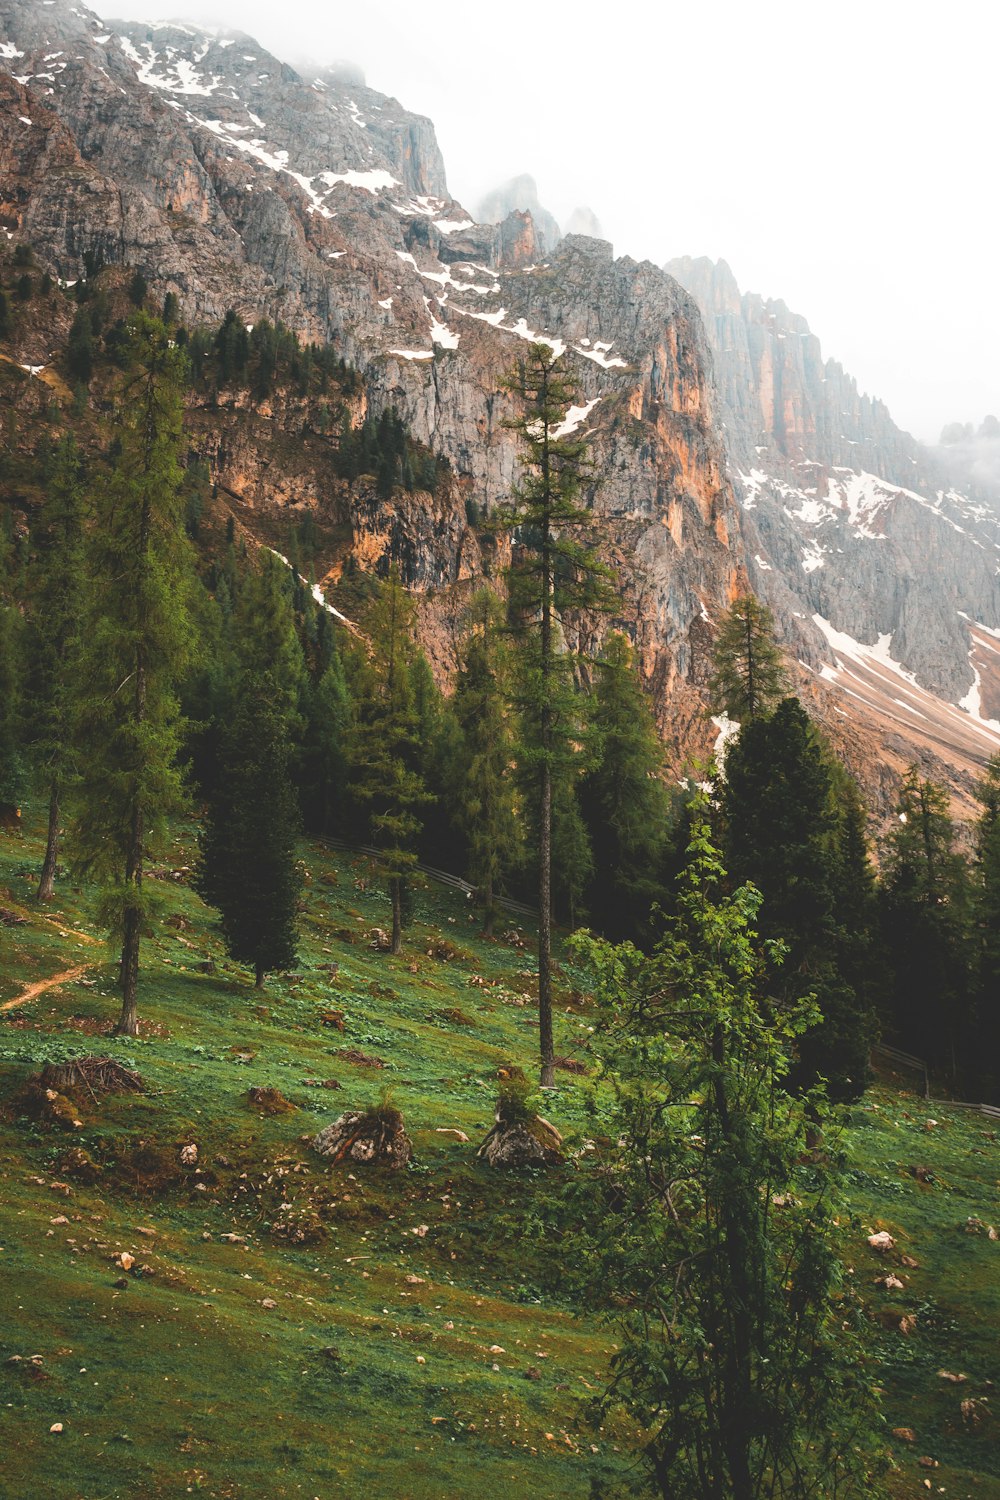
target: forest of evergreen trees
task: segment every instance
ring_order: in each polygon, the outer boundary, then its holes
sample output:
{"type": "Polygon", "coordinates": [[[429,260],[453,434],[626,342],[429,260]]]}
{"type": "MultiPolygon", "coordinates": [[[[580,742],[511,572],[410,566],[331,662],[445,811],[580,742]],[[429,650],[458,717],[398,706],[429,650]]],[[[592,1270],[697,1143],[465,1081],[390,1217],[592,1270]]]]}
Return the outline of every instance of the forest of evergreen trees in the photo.
{"type": "MultiPolygon", "coordinates": [[[[238,539],[230,519],[224,547],[198,548],[200,521],[212,493],[209,472],[183,442],[182,401],[242,382],[262,397],[278,382],[328,395],[340,477],[374,476],[380,491],[436,485],[441,462],[412,442],[394,411],[352,426],[347,403],[359,379],[329,348],[304,347],[281,325],[247,328],[230,312],[214,334],[181,328],[172,296],[157,319],[140,310],[109,323],[109,295],[82,281],[64,361],[81,397],[99,359],[111,370],[113,420],[102,418],[99,443],[79,444],[71,422],[46,433],[28,467],[42,500],[17,534],[9,506],[2,511],[0,638],[0,801],[11,813],[27,795],[48,798],[51,834],[38,896],[53,894],[60,827],[66,826],[64,859],[102,885],[109,925],[123,933],[125,1012],[134,1014],[145,853],[175,810],[204,811],[202,892],[218,909],[230,948],[258,977],[295,960],[295,837],[299,830],[378,846],[393,906],[392,948],[398,950],[406,920],[408,877],[419,860],[465,875],[476,887],[489,931],[502,893],[548,907],[545,917],[649,949],[673,909],[689,831],[692,784],[672,784],[627,637],[609,627],[599,659],[583,663],[567,645],[559,621],[615,608],[608,574],[598,561],[581,488],[588,475],[585,444],[549,436],[573,391],[540,356],[513,374],[526,476],[507,513],[480,524],[511,533],[513,564],[470,602],[457,626],[458,662],[451,693],[442,693],[416,640],[416,605],[394,569],[358,592],[360,636],[346,632],[312,596],[294,537],[292,567],[238,539]]],[[[820,1015],[796,1046],[799,1085],[824,1077],[834,1098],[855,1099],[864,1087],[870,1045],[880,1032],[966,1092],[996,1098],[997,995],[1000,991],[1000,763],[985,769],[973,846],[962,848],[944,790],[910,769],[876,868],[860,791],[786,685],[767,609],[748,598],[736,602],[718,636],[710,709],[740,724],[716,781],[709,816],[733,886],[750,882],[763,894],[759,933],[777,954],[767,981],[774,1004],[786,1007],[809,995],[820,1015]]],[[[20,250],[10,297],[51,296],[20,250]]],[[[134,276],[127,295],[140,309],[147,287],[134,276]]]]}
{"type": "MultiPolygon", "coordinates": [[[[835,1108],[861,1097],[878,1034],[924,1056],[941,1080],[968,1095],[996,1098],[1000,928],[1000,758],[985,768],[972,847],[962,848],[944,790],[911,769],[876,863],[861,793],[787,684],[769,613],[753,598],[738,599],[719,626],[708,708],[737,724],[723,763],[672,781],[627,635],[615,628],[615,583],[596,552],[586,443],[555,435],[575,392],[546,347],[532,347],[509,378],[524,472],[507,508],[475,523],[510,540],[511,565],[470,598],[455,625],[456,669],[445,694],[418,643],[416,600],[391,560],[382,576],[353,580],[352,631],[315,598],[308,575],[309,538],[288,563],[242,537],[184,436],[184,401],[213,402],[236,381],[261,400],[282,384],[325,396],[340,479],[372,478],[381,494],[435,487],[446,466],[412,440],[393,411],[353,425],[349,405],[359,378],[328,350],[302,347],[286,329],[227,318],[215,333],[184,331],[172,299],[153,317],[141,276],[127,286],[132,312],[113,321],[95,265],[79,290],[64,362],[73,410],[49,421],[31,454],[10,446],[3,479],[28,520],[17,527],[13,504],[0,511],[0,810],[8,837],[26,800],[48,808],[48,839],[36,895],[48,901],[68,874],[98,891],[100,919],[120,947],[121,1033],[135,1034],[142,1000],[142,940],[158,920],[146,873],[174,818],[193,815],[200,829],[195,888],[216,912],[227,950],[260,985],[295,963],[303,878],[296,851],[302,832],[375,848],[392,909],[386,948],[402,950],[419,862],[461,873],[474,887],[486,934],[503,920],[502,896],[537,908],[540,1081],[552,1084],[552,923],[577,929],[601,1016],[594,1047],[617,1104],[618,1165],[590,1188],[593,1221],[616,1227],[613,1256],[593,1266],[627,1310],[613,1393],[648,1425],[652,1485],[660,1495],[792,1495],[874,1492],[875,1421],[838,1287],[834,1169],[817,1149],[835,1108]],[[574,650],[578,622],[604,616],[606,632],[596,660],[574,650]],[[648,1332],[658,1321],[665,1265],[675,1297],[670,1337],[648,1332]],[[772,1224],[771,1203],[805,1206],[772,1224]]],[[[0,305],[0,337],[39,295],[26,255],[0,305]]],[[[526,1110],[527,1083],[507,1089],[508,1110],[526,1110]]]]}

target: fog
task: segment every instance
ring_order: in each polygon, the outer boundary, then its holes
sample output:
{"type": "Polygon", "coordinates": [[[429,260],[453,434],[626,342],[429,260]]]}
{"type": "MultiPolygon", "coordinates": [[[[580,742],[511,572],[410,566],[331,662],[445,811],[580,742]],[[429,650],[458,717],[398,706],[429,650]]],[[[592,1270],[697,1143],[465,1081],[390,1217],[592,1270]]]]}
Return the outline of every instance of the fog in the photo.
{"type": "MultiPolygon", "coordinates": [[[[489,190],[523,171],[535,176],[541,201],[564,227],[580,205],[593,210],[618,253],[662,262],[681,253],[727,259],[743,288],[785,300],[820,336],[825,354],[839,359],[866,391],[885,400],[899,424],[932,443],[948,421],[975,421],[1000,408],[1000,298],[996,294],[995,77],[1000,24],[992,7],[960,0],[943,9],[924,0],[844,0],[836,6],[721,0],[705,6],[647,3],[566,6],[516,0],[446,8],[377,0],[335,10],[318,0],[178,0],[177,18],[245,30],[286,62],[354,60],[370,84],[435,121],[453,195],[472,210],[489,190]]],[[[162,20],[158,0],[97,0],[100,15],[162,20]]]]}

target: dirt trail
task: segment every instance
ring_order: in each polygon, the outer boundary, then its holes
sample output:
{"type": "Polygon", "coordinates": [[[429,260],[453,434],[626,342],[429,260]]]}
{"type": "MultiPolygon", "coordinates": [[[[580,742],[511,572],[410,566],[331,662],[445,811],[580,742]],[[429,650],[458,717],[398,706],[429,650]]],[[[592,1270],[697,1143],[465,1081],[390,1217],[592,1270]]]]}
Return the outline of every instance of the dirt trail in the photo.
{"type": "Polygon", "coordinates": [[[91,965],[83,964],[63,971],[48,979],[34,983],[26,987],[19,996],[0,1004],[0,1013],[17,1008],[59,985],[73,981],[83,975],[91,965]]]}

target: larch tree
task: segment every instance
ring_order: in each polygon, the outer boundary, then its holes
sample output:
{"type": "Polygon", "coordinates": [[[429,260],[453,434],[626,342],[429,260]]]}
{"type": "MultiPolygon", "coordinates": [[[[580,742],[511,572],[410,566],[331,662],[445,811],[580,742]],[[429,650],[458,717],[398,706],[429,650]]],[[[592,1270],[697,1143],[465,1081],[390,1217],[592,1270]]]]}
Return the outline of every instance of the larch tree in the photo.
{"type": "Polygon", "coordinates": [[[941,1063],[943,1053],[950,1073],[955,1074],[969,996],[969,952],[967,924],[967,868],[955,845],[955,830],[944,787],[923,778],[914,764],[904,776],[897,806],[897,820],[887,840],[881,893],[883,934],[891,973],[891,1009],[900,1039],[933,1063],[941,1063]]]}
{"type": "Polygon", "coordinates": [[[495,897],[516,858],[518,838],[513,770],[515,743],[506,707],[507,669],[502,631],[502,607],[494,595],[482,590],[472,602],[467,633],[461,646],[452,704],[462,735],[457,815],[468,845],[468,872],[483,911],[484,931],[492,933],[496,912],[495,897]]]}
{"type": "Polygon", "coordinates": [[[299,831],[299,805],[290,774],[291,747],[285,690],[272,673],[244,673],[239,682],[235,707],[221,734],[219,774],[209,800],[200,842],[200,859],[195,888],[219,913],[221,931],[230,957],[253,968],[256,988],[262,988],[267,973],[293,966],[297,950],[297,913],[303,878],[296,857],[296,838],[299,831]]]}
{"type": "Polygon", "coordinates": [[[308,685],[293,605],[295,579],[282,561],[263,548],[237,579],[236,597],[229,623],[224,679],[216,706],[211,776],[205,781],[206,814],[201,836],[196,889],[219,913],[221,931],[230,956],[253,969],[256,987],[262,988],[266,974],[292,966],[296,957],[298,904],[302,881],[295,851],[301,813],[291,774],[295,738],[301,726],[300,706],[308,685]]]}
{"type": "Polygon", "coordinates": [[[975,1034],[978,1065],[975,1069],[995,1100],[1000,1094],[1000,942],[1000,755],[995,755],[990,761],[977,789],[982,812],[976,826],[973,905],[976,929],[976,1001],[975,1034]]]}
{"type": "Polygon", "coordinates": [[[39,902],[52,899],[58,858],[60,815],[64,794],[73,770],[75,754],[74,736],[70,732],[73,660],[79,641],[79,610],[84,591],[83,550],[84,542],[85,480],[83,457],[71,433],[60,440],[53,452],[46,477],[45,501],[33,536],[34,552],[27,593],[27,626],[31,666],[27,692],[31,747],[36,775],[44,779],[48,797],[47,838],[37,893],[39,902]]]}
{"type": "Polygon", "coordinates": [[[649,704],[636,671],[632,646],[625,635],[612,633],[594,667],[595,681],[587,715],[591,765],[582,778],[579,801],[589,832],[594,871],[589,899],[590,919],[609,939],[638,938],[647,927],[650,909],[658,894],[658,878],[669,822],[669,801],[662,777],[664,753],[649,704]]]}
{"type": "Polygon", "coordinates": [[[797,1042],[796,1085],[808,1089],[820,1075],[826,1079],[831,1096],[843,1101],[861,1096],[867,1079],[867,1058],[873,1031],[872,1011],[854,991],[840,967],[842,939],[837,906],[848,898],[841,888],[850,872],[841,855],[838,810],[830,758],[798,698],[785,698],[771,716],[749,718],[727,751],[723,794],[727,863],[734,880],[753,883],[764,897],[759,920],[762,937],[784,943],[787,955],[772,980],[775,997],[786,1007],[813,996],[821,1014],[797,1042]]]}
{"type": "Polygon", "coordinates": [[[22,741],[22,651],[23,621],[19,610],[13,602],[7,603],[0,586],[0,818],[5,823],[15,823],[20,815],[20,805],[26,781],[22,741]]]}
{"type": "Polygon", "coordinates": [[[391,902],[391,951],[397,955],[402,949],[403,900],[406,883],[417,864],[423,807],[430,800],[419,769],[419,746],[413,688],[415,609],[393,565],[366,622],[371,642],[371,655],[359,668],[354,684],[355,716],[347,740],[352,793],[367,810],[370,835],[379,855],[391,902]]]}
{"type": "Polygon", "coordinates": [[[778,1012],[768,1003],[766,974],[781,956],[756,936],[761,894],[746,884],[726,895],[726,872],[711,841],[704,799],[693,810],[690,842],[674,913],[654,954],[583,937],[577,943],[595,971],[598,1024],[594,1042],[611,1105],[601,1130],[614,1144],[597,1198],[588,1200],[588,1230],[579,1255],[616,1331],[616,1346],[601,1411],[623,1407],[641,1431],[649,1491],[665,1500],[868,1500],[883,1493],[884,1445],[877,1401],[878,1367],[864,1357],[862,1312],[845,1278],[839,1217],[843,1206],[835,1152],[813,1161],[808,1150],[810,1131],[825,1112],[821,1093],[804,1100],[788,1087],[792,1046],[809,1013],[809,1004],[778,1012]]]}
{"type": "Polygon", "coordinates": [[[184,356],[159,321],[139,313],[130,320],[125,348],[128,363],[118,391],[118,428],[107,475],[92,487],[94,523],[87,533],[85,590],[74,696],[74,714],[79,762],[72,844],[75,867],[103,882],[102,917],[110,932],[121,940],[120,981],[122,1004],[117,1030],[125,1035],[138,1033],[137,998],[141,938],[152,908],[143,881],[147,858],[165,831],[166,816],[182,802],[182,782],[177,760],[181,730],[177,685],[193,651],[188,606],[193,555],[184,532],[180,454],[184,356]]]}
{"type": "Polygon", "coordinates": [[[557,355],[549,345],[534,343],[505,384],[520,412],[508,425],[521,442],[521,476],[507,507],[497,512],[493,524],[512,534],[512,560],[507,574],[512,618],[520,640],[519,662],[526,735],[522,755],[536,774],[539,926],[538,947],[538,1001],[542,1087],[554,1082],[554,1045],[552,1004],[553,782],[580,736],[571,690],[571,656],[565,645],[563,626],[568,612],[615,608],[608,569],[601,563],[591,542],[593,513],[581,500],[584,483],[592,479],[587,442],[564,429],[570,409],[579,402],[578,386],[559,368],[557,355]]]}
{"type": "Polygon", "coordinates": [[[737,599],[723,618],[714,646],[713,674],[708,685],[713,710],[741,724],[758,718],[776,704],[786,689],[786,675],[779,650],[775,643],[773,617],[769,608],[749,594],[737,599]]]}

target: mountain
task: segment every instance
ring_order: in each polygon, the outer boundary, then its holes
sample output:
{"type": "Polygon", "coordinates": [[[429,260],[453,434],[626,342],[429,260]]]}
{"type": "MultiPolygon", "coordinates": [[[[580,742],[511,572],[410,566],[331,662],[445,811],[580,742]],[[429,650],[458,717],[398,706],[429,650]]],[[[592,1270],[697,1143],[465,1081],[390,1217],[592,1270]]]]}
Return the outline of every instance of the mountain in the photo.
{"type": "Polygon", "coordinates": [[[512,214],[530,214],[538,240],[539,250],[543,256],[554,250],[562,236],[559,225],[551,213],[542,206],[534,178],[528,174],[521,174],[492,191],[481,200],[477,210],[478,218],[485,223],[499,223],[512,214]]]}
{"type": "MultiPolygon", "coordinates": [[[[303,415],[293,401],[192,417],[193,442],[252,529],[281,513],[310,514],[337,540],[323,560],[332,578],[349,559],[379,570],[393,557],[421,601],[422,628],[439,671],[447,673],[461,601],[496,560],[474,522],[508,497],[519,469],[504,378],[528,342],[541,339],[564,355],[581,392],[566,421],[589,440],[600,479],[588,497],[623,585],[618,619],[570,621],[570,631],[593,646],[615,624],[629,630],[675,766],[709,750],[716,736],[703,699],[715,622],[748,580],[772,602],[809,699],[885,811],[899,769],[915,756],[962,793],[1000,740],[1000,680],[997,513],[987,502],[938,482],[936,463],[832,362],[823,363],[817,339],[781,304],[741,295],[727,267],[702,261],[635,262],[592,234],[559,236],[522,179],[485,207],[496,222],[479,222],[451,197],[433,126],[343,67],[295,71],[245,35],[178,24],[107,23],[70,0],[0,0],[0,179],[0,225],[68,283],[96,264],[140,269],[157,298],[173,291],[190,323],[217,326],[230,308],[248,325],[268,317],[334,349],[364,380],[350,420],[395,407],[415,438],[448,463],[452,478],[435,494],[349,500],[330,476],[327,445],[302,441],[303,415]]],[[[50,330],[40,323],[17,359],[44,368],[54,353],[50,330]]]]}
{"type": "Polygon", "coordinates": [[[845,714],[864,735],[851,754],[882,758],[895,769],[916,755],[941,779],[974,776],[983,756],[1000,750],[1000,503],[985,487],[959,489],[960,467],[897,428],[884,404],[860,393],[853,378],[823,352],[805,320],[780,302],[741,292],[727,263],[682,257],[666,267],[699,301],[712,350],[729,466],[741,510],[740,528],[753,589],[772,604],[792,654],[815,684],[815,696],[827,721],[845,714]]]}
{"type": "MultiPolygon", "coordinates": [[[[8,188],[0,220],[66,280],[80,277],[85,256],[140,268],[157,294],[175,291],[189,320],[217,323],[231,306],[245,322],[278,317],[305,336],[328,341],[363,374],[370,407],[398,409],[416,438],[448,458],[457,478],[448,515],[408,517],[392,506],[354,520],[353,544],[369,567],[395,554],[408,583],[424,591],[437,630],[443,614],[429,590],[462,586],[486,567],[466,514],[502,503],[517,474],[516,440],[503,424],[513,411],[501,381],[527,343],[541,338],[567,354],[580,386],[579,406],[567,418],[590,437],[602,479],[592,498],[608,555],[621,565],[624,581],[621,619],[634,636],[668,742],[678,762],[712,744],[699,685],[708,670],[709,621],[746,581],[733,538],[736,514],[712,407],[709,354],[696,304],[674,279],[652,264],[613,258],[610,244],[569,236],[545,262],[531,215],[513,212],[499,224],[478,224],[448,193],[432,127],[396,104],[333,73],[304,79],[248,39],[173,25],[105,27],[93,13],[59,0],[42,9],[23,0],[0,0],[0,37],[11,74],[0,87],[0,147],[8,188]]],[[[257,464],[245,492],[236,474],[224,479],[258,513],[284,500],[273,468],[257,464]]],[[[25,358],[44,365],[49,351],[39,348],[25,358]]],[[[610,628],[603,622],[580,622],[582,631],[610,628]]]]}

